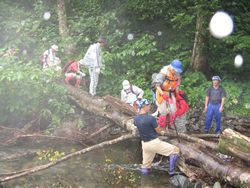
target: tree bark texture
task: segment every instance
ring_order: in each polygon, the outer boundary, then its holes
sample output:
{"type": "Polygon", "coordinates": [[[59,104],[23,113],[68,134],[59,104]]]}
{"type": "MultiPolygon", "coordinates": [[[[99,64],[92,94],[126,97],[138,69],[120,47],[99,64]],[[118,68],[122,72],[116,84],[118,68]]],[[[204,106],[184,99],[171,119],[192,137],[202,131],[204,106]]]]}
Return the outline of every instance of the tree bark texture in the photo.
{"type": "Polygon", "coordinates": [[[186,161],[187,161],[196,165],[200,167],[209,174],[214,177],[221,178],[233,185],[237,187],[246,187],[246,188],[250,186],[250,172],[248,168],[240,168],[236,166],[230,165],[227,164],[218,157],[211,151],[209,151],[206,147],[199,144],[193,143],[189,143],[185,141],[180,142],[179,144],[177,140],[171,140],[170,142],[174,145],[179,147],[181,151],[182,157],[184,157],[186,161]]]}
{"type": "Polygon", "coordinates": [[[249,137],[243,135],[231,129],[225,129],[221,138],[220,137],[219,146],[220,144],[219,150],[223,153],[236,157],[240,158],[248,162],[250,162],[250,141],[249,137]]]}
{"type": "Polygon", "coordinates": [[[198,71],[205,73],[206,69],[207,71],[208,57],[208,46],[207,42],[204,30],[205,27],[203,27],[202,23],[207,23],[205,19],[201,12],[200,11],[197,15],[196,27],[196,31],[195,36],[193,49],[192,56],[192,62],[191,66],[193,71],[197,72],[198,71]]]}

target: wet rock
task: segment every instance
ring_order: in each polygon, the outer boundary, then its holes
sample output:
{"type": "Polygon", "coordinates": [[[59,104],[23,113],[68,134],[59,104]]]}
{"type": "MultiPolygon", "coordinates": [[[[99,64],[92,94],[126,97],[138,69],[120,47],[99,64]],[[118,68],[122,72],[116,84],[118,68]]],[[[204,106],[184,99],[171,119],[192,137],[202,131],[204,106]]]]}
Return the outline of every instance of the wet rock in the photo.
{"type": "Polygon", "coordinates": [[[235,125],[235,130],[242,132],[248,131],[246,129],[239,125],[237,125],[236,127],[235,125]]]}
{"type": "Polygon", "coordinates": [[[236,119],[238,117],[234,116],[236,115],[226,114],[226,118],[229,119],[236,119]]]}
{"type": "Polygon", "coordinates": [[[201,116],[201,114],[200,110],[193,110],[190,116],[190,118],[197,118],[201,116]]]}
{"type": "Polygon", "coordinates": [[[172,184],[179,187],[185,188],[190,187],[191,184],[187,177],[180,175],[175,175],[177,176],[173,176],[170,180],[171,184],[172,184]]]}
{"type": "Polygon", "coordinates": [[[196,131],[200,130],[200,127],[198,125],[194,125],[196,126],[193,126],[193,130],[196,131]]]}

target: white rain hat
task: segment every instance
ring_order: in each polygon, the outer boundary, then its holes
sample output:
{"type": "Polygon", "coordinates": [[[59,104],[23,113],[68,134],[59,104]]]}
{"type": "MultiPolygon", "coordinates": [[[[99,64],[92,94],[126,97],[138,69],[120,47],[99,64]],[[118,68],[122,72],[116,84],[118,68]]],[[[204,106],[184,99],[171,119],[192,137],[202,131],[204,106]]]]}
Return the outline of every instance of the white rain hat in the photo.
{"type": "Polygon", "coordinates": [[[124,90],[129,89],[130,85],[129,81],[128,80],[124,80],[122,83],[123,87],[123,89],[126,89],[124,90]]]}
{"type": "Polygon", "coordinates": [[[58,46],[54,44],[50,47],[56,51],[58,51],[58,46]]]}

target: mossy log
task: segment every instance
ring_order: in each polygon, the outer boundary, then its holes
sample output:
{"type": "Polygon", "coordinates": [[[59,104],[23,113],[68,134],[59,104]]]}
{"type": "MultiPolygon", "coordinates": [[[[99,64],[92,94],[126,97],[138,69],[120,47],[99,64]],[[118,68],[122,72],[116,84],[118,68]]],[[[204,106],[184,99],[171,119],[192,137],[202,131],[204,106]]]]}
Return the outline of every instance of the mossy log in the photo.
{"type": "Polygon", "coordinates": [[[219,149],[218,149],[220,152],[231,156],[240,158],[248,162],[250,162],[250,141],[249,137],[243,135],[231,129],[225,129],[223,132],[221,137],[219,141],[219,149]]]}
{"type": "Polygon", "coordinates": [[[243,187],[247,188],[250,187],[250,172],[248,168],[240,168],[235,165],[225,163],[223,160],[216,156],[215,152],[205,146],[195,143],[191,143],[184,141],[183,140],[180,144],[175,138],[175,140],[171,140],[170,143],[179,147],[181,151],[182,157],[183,158],[188,162],[200,167],[201,168],[209,174],[214,177],[216,177],[222,179],[232,185],[238,187],[243,187]]]}

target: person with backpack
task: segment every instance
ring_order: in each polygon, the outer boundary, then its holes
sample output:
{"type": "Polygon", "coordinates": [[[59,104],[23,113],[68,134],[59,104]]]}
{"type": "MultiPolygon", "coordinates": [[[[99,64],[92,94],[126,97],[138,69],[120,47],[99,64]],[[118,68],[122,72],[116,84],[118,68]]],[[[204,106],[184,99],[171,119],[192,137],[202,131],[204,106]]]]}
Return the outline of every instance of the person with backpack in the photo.
{"type": "Polygon", "coordinates": [[[159,114],[160,112],[158,123],[162,129],[166,129],[167,118],[167,114],[169,114],[170,118],[170,122],[169,124],[170,128],[174,129],[174,122],[177,116],[177,110],[176,101],[180,101],[179,91],[180,79],[180,73],[182,72],[181,65],[182,67],[182,63],[180,60],[176,59],[171,62],[171,64],[163,67],[160,72],[156,77],[155,81],[156,93],[156,103],[159,109],[159,114]]]}
{"type": "Polygon", "coordinates": [[[128,80],[124,80],[122,83],[123,89],[121,91],[121,100],[124,101],[132,106],[136,107],[137,109],[137,103],[138,103],[141,98],[142,100],[143,94],[144,96],[144,91],[140,88],[134,85],[130,85],[129,81],[128,80]]]}
{"type": "Polygon", "coordinates": [[[55,54],[58,50],[58,46],[54,44],[53,44],[49,50],[47,50],[42,54],[41,61],[43,68],[44,69],[48,68],[53,66],[56,71],[58,72],[59,76],[61,76],[62,68],[60,66],[61,61],[58,57],[57,58],[55,54]]]}
{"type": "Polygon", "coordinates": [[[156,153],[165,156],[169,156],[169,169],[168,173],[170,176],[182,174],[180,173],[182,172],[176,171],[176,163],[178,159],[180,153],[180,149],[177,147],[161,140],[157,135],[161,133],[161,129],[156,120],[154,116],[148,115],[151,105],[148,99],[143,99],[139,102],[138,107],[139,113],[138,115],[134,117],[134,124],[137,128],[138,129],[141,140],[142,150],[143,159],[141,169],[142,174],[148,174],[149,170],[151,167],[156,153]]]}
{"type": "Polygon", "coordinates": [[[226,92],[224,88],[224,87],[221,86],[221,80],[219,76],[214,76],[212,77],[213,85],[209,87],[208,87],[206,95],[205,104],[205,112],[207,112],[205,124],[204,133],[207,134],[211,126],[211,125],[213,118],[213,114],[215,117],[216,123],[216,127],[215,134],[220,134],[221,119],[223,110],[223,107],[225,102],[226,92]]]}
{"type": "Polygon", "coordinates": [[[99,77],[101,67],[102,69],[102,64],[101,62],[102,58],[102,54],[101,47],[103,47],[107,41],[105,36],[100,36],[97,42],[97,43],[92,44],[88,49],[83,59],[81,60],[80,60],[83,64],[84,66],[88,67],[89,71],[90,79],[89,93],[92,97],[96,97],[96,86],[97,88],[99,77]]]}
{"type": "Polygon", "coordinates": [[[86,76],[85,75],[85,73],[81,72],[80,71],[79,66],[83,65],[82,64],[81,62],[69,61],[65,64],[64,68],[65,76],[66,77],[65,80],[68,84],[70,80],[76,79],[76,82],[75,87],[78,88],[79,88],[79,87],[81,83],[82,77],[86,76]]]}

